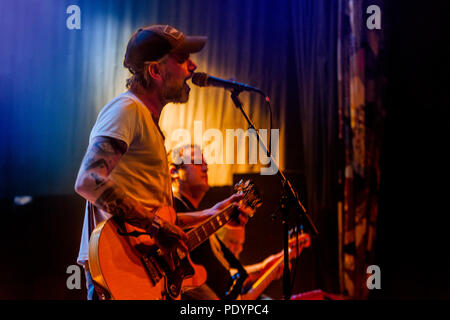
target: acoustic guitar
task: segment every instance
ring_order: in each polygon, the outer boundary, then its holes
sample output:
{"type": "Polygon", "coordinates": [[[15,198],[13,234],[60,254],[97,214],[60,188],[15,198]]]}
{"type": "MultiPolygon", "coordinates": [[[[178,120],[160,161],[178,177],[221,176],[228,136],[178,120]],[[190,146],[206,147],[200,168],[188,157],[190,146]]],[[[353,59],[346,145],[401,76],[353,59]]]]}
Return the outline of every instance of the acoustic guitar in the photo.
{"type": "MultiPolygon", "coordinates": [[[[89,244],[89,268],[96,290],[102,299],[133,300],[146,300],[179,299],[182,288],[200,286],[206,279],[206,271],[202,266],[193,264],[188,254],[176,247],[169,252],[175,264],[175,269],[171,270],[167,262],[167,257],[161,251],[146,231],[112,217],[98,225],[92,233],[89,244]]],[[[186,243],[189,253],[206,240],[214,233],[230,221],[237,218],[239,212],[233,205],[229,205],[197,227],[186,233],[188,238],[186,243]]],[[[254,209],[261,205],[261,199],[257,190],[250,181],[241,181],[233,187],[235,192],[243,194],[242,203],[254,209]]],[[[159,217],[169,220],[175,213],[172,207],[164,207],[159,217]]]]}

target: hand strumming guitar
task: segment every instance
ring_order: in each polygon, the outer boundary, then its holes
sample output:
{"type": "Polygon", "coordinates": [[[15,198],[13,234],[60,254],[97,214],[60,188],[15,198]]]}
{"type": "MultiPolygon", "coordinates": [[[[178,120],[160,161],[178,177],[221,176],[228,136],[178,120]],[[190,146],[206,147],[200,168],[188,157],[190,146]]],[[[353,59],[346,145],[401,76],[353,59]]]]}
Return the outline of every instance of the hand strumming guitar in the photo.
{"type": "Polygon", "coordinates": [[[176,268],[172,255],[178,247],[183,251],[188,252],[188,248],[185,242],[187,239],[187,235],[178,227],[162,219],[157,216],[156,215],[153,219],[149,232],[154,239],[156,243],[160,249],[172,271],[176,268]]]}

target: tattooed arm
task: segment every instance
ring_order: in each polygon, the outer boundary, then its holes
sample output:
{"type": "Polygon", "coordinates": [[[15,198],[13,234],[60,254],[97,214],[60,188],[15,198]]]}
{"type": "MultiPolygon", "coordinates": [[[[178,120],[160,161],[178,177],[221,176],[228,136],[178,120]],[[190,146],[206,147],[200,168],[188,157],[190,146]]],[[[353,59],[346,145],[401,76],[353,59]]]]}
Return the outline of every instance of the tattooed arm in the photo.
{"type": "MultiPolygon", "coordinates": [[[[151,231],[152,236],[163,252],[167,252],[176,245],[187,251],[187,247],[184,242],[187,238],[186,234],[178,227],[156,217],[154,213],[147,209],[141,204],[129,196],[117,185],[108,177],[122,156],[126,151],[127,147],[126,143],[120,140],[109,137],[104,137],[96,137],[90,145],[84,158],[78,174],[75,186],[76,192],[92,203],[97,207],[111,214],[122,218],[127,222],[135,226],[151,231]]],[[[175,267],[173,262],[169,255],[168,262],[172,269],[175,267]]]]}
{"type": "Polygon", "coordinates": [[[122,218],[131,224],[146,229],[150,227],[154,214],[145,208],[138,202],[132,198],[126,195],[124,191],[108,177],[122,156],[126,151],[127,147],[126,143],[120,140],[109,137],[100,136],[95,138],[89,147],[80,167],[75,187],[76,192],[85,198],[99,208],[111,214],[122,218]]]}

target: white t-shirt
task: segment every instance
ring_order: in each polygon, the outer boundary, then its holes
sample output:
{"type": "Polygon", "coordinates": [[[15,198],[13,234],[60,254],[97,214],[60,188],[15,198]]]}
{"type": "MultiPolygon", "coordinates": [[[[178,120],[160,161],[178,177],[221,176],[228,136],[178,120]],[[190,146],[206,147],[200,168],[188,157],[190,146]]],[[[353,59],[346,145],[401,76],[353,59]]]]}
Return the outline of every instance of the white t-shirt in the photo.
{"type": "MultiPolygon", "coordinates": [[[[122,140],[128,145],[127,150],[111,173],[110,178],[130,196],[150,210],[164,206],[172,206],[172,197],[171,182],[163,136],[158,127],[155,123],[149,110],[133,93],[128,91],[112,99],[100,112],[90,135],[90,144],[97,136],[107,136],[122,140]]],[[[79,253],[77,260],[79,264],[84,265],[88,259],[89,235],[89,218],[86,204],[85,216],[79,253]]],[[[112,216],[100,210],[95,210],[94,226],[112,216]]]]}

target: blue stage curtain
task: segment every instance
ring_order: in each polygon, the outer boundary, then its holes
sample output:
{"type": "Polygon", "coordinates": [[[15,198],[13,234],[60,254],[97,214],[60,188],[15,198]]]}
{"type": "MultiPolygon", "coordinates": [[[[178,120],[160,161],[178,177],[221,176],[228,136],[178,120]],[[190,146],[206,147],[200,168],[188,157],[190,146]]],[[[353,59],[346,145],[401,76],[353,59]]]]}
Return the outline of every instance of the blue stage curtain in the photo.
{"type": "MultiPolygon", "coordinates": [[[[298,102],[288,98],[297,93],[311,95],[311,86],[334,97],[331,84],[334,79],[334,34],[325,30],[333,26],[334,13],[323,6],[326,1],[247,1],[243,3],[239,1],[216,2],[200,0],[192,1],[50,1],[19,0],[1,2],[0,39],[3,48],[0,53],[1,136],[2,142],[0,165],[1,170],[0,195],[5,196],[20,194],[52,194],[71,193],[78,168],[87,145],[89,132],[101,107],[117,94],[125,90],[124,82],[129,72],[122,67],[123,55],[129,35],[140,26],[152,23],[169,23],[187,33],[208,35],[209,40],[204,50],[193,57],[199,66],[198,70],[248,83],[261,88],[271,97],[274,111],[274,128],[280,129],[280,164],[282,168],[303,171],[302,145],[307,144],[306,158],[309,164],[314,162],[309,155],[316,147],[307,141],[312,134],[309,128],[311,120],[305,110],[317,111],[312,104],[327,104],[330,109],[333,105],[323,99],[298,102]],[[65,10],[71,5],[78,5],[81,10],[81,30],[69,30],[65,24],[70,15],[65,10]],[[303,20],[311,9],[317,10],[315,15],[303,20]],[[287,150],[285,140],[296,143],[287,150]],[[302,48],[298,47],[298,41],[303,41],[302,48]],[[323,69],[315,68],[320,63],[323,69]]],[[[190,102],[183,106],[167,106],[160,122],[168,138],[175,128],[192,129],[194,121],[203,120],[204,129],[217,128],[225,133],[226,128],[247,128],[244,119],[234,107],[227,93],[221,90],[192,88],[190,102]]],[[[262,98],[244,93],[241,99],[259,128],[268,128],[268,114],[262,98]]],[[[236,164],[222,167],[220,173],[215,166],[210,172],[212,185],[230,184],[233,173],[259,170],[253,166],[236,164]]],[[[170,138],[166,147],[172,147],[170,138]]]]}

